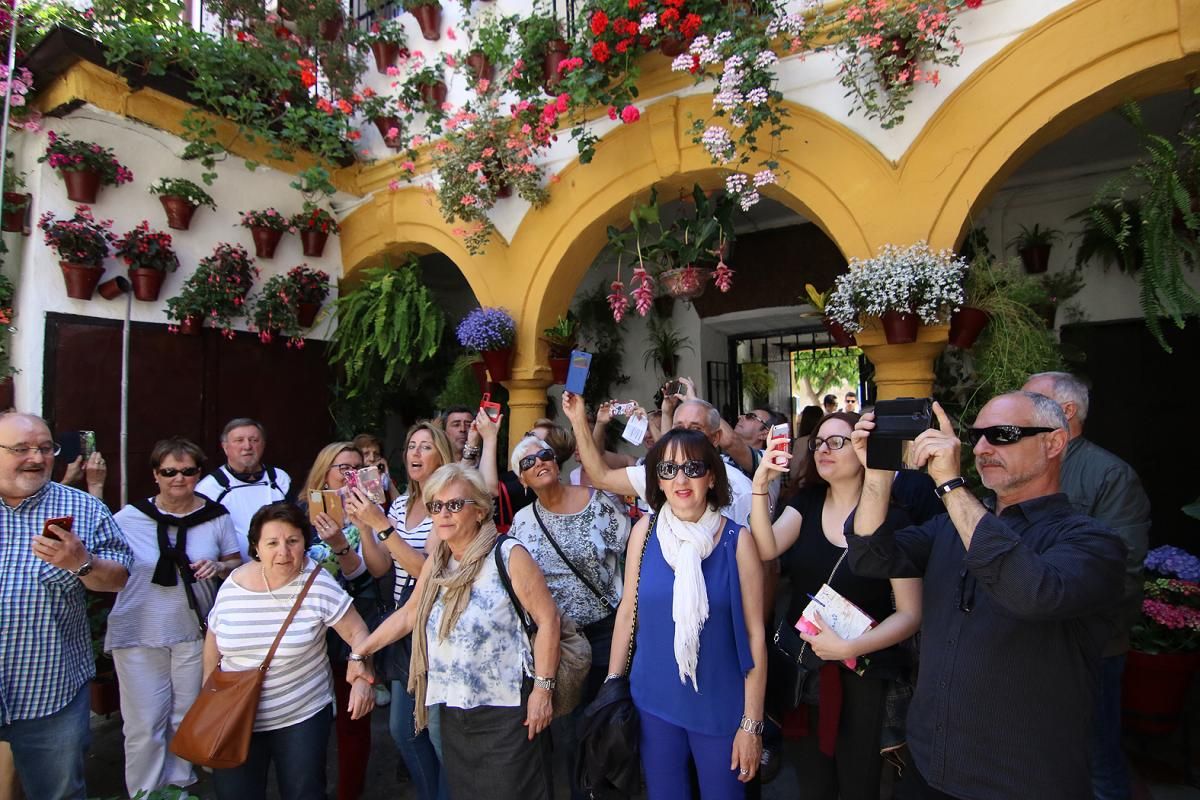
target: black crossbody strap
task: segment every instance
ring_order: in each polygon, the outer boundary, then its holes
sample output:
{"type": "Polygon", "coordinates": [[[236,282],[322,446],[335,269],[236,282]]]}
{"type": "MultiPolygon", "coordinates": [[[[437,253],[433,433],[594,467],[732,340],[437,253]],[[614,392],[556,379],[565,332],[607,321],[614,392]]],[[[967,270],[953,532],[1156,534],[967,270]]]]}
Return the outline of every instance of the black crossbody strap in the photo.
{"type": "Polygon", "coordinates": [[[640,596],[640,585],[642,570],[650,539],[656,529],[657,513],[653,513],[650,518],[646,536],[644,540],[639,561],[638,576],[638,586],[634,596],[633,623],[627,652],[624,675],[629,676],[636,647],[636,637],[638,626],[638,603],[640,596]]]}
{"type": "Polygon", "coordinates": [[[590,590],[608,607],[615,610],[615,606],[607,598],[575,565],[567,556],[551,534],[541,517],[537,508],[540,501],[535,501],[532,507],[535,518],[546,537],[560,558],[583,584],[590,590]]]}
{"type": "Polygon", "coordinates": [[[500,580],[532,645],[537,629],[517,597],[502,556],[502,544],[511,538],[513,538],[501,533],[497,538],[494,550],[494,556],[500,580]]]}

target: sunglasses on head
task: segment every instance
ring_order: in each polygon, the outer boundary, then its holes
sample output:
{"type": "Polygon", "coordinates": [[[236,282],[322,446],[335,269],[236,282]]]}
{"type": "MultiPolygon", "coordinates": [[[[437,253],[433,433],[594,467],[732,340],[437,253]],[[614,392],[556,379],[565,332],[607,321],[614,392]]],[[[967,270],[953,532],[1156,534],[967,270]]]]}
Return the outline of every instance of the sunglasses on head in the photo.
{"type": "Polygon", "coordinates": [[[520,459],[518,463],[519,471],[522,472],[526,471],[533,467],[538,461],[547,462],[551,462],[556,460],[556,454],[552,448],[546,448],[526,456],[520,459]]]}
{"type": "Polygon", "coordinates": [[[991,445],[998,446],[1013,444],[1028,436],[1052,432],[1057,429],[1048,427],[1031,427],[1012,425],[996,425],[982,428],[969,428],[967,432],[970,443],[973,447],[984,437],[991,445]]]}
{"type": "Polygon", "coordinates": [[[157,470],[158,474],[162,477],[171,478],[181,474],[186,477],[192,477],[200,474],[201,468],[196,466],[179,469],[173,468],[161,468],[157,470]]]}
{"type": "Polygon", "coordinates": [[[659,478],[663,480],[674,480],[681,469],[686,478],[702,478],[708,473],[708,466],[703,460],[692,459],[681,464],[669,461],[663,461],[658,464],[656,472],[659,478]]]}
{"type": "Polygon", "coordinates": [[[431,515],[439,515],[444,508],[454,514],[460,513],[467,504],[475,504],[475,500],[460,498],[457,498],[446,501],[432,501],[427,504],[427,508],[431,515]]]}

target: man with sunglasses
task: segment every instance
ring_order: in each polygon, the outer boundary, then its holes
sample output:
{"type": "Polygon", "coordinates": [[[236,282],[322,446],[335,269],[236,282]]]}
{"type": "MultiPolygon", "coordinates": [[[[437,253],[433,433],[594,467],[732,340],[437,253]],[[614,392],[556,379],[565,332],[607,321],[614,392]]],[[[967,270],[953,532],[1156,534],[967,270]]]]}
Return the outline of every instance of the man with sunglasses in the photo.
{"type": "Polygon", "coordinates": [[[1127,547],[1126,570],[1122,610],[1116,629],[1103,651],[1100,686],[1092,731],[1092,780],[1096,800],[1127,800],[1131,795],[1131,785],[1121,745],[1121,685],[1125,656],[1130,646],[1130,629],[1140,616],[1143,591],[1143,568],[1151,522],[1151,506],[1136,472],[1122,459],[1083,437],[1083,429],[1089,406],[1089,390],[1081,380],[1066,372],[1045,372],[1030,376],[1023,389],[1049,396],[1060,405],[1068,420],[1069,440],[1062,463],[1060,478],[1062,489],[1077,510],[1109,526],[1127,547]]]}
{"type": "Polygon", "coordinates": [[[54,458],[59,451],[44,420],[31,414],[0,413],[0,559],[4,572],[0,584],[0,741],[10,743],[17,773],[28,798],[85,798],[84,765],[90,718],[89,684],[96,672],[86,611],[87,591],[114,592],[124,588],[132,562],[131,551],[106,506],[92,495],[50,481],[54,458]]]}
{"type": "MultiPolygon", "coordinates": [[[[1121,596],[1125,547],[1105,526],[1077,512],[1059,489],[1059,469],[1068,441],[1068,423],[1058,403],[1040,394],[1016,391],[989,400],[968,432],[982,483],[995,493],[993,508],[983,505],[967,487],[960,468],[961,444],[940,404],[932,404],[939,427],[922,432],[913,443],[913,462],[928,471],[948,512],[925,523],[894,531],[885,520],[893,472],[868,468],[848,545],[850,567],[866,577],[923,577],[921,667],[907,722],[907,740],[916,767],[905,775],[910,798],[993,800],[1016,798],[1090,798],[1087,736],[1102,647],[1113,629],[1114,599],[1121,596]]],[[[868,412],[856,426],[852,442],[863,464],[875,417],[868,412]]]]}

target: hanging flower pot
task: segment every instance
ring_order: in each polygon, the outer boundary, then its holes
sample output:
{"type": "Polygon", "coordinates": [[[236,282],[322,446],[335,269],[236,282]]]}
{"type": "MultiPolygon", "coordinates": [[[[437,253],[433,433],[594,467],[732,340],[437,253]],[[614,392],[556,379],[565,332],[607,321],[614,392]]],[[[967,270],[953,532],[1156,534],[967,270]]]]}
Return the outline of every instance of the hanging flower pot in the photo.
{"type": "Polygon", "coordinates": [[[32,195],[27,193],[3,192],[3,201],[2,230],[6,232],[14,232],[25,233],[28,216],[28,210],[31,205],[32,195]]]}
{"type": "Polygon", "coordinates": [[[887,311],[881,317],[887,344],[904,344],[916,342],[919,318],[914,313],[905,313],[894,311],[887,311]]]}
{"type": "Polygon", "coordinates": [[[67,296],[74,299],[85,300],[91,300],[103,273],[103,269],[97,266],[66,261],[60,261],[60,267],[63,274],[67,296]]]}
{"type": "Polygon", "coordinates": [[[323,19],[318,23],[318,32],[320,36],[324,41],[331,42],[337,39],[342,32],[344,27],[344,17],[339,11],[335,16],[323,19]]]}
{"type": "Polygon", "coordinates": [[[690,265],[682,268],[666,270],[659,277],[660,283],[671,297],[690,300],[702,295],[712,275],[712,270],[690,265]]]}
{"type": "Polygon", "coordinates": [[[565,384],[569,370],[570,364],[570,357],[560,358],[551,357],[549,360],[552,376],[552,382],[555,384],[565,384]]]}
{"type": "Polygon", "coordinates": [[[179,325],[177,332],[183,335],[199,335],[203,327],[203,319],[193,316],[186,317],[179,325]]]}
{"type": "Polygon", "coordinates": [[[255,246],[255,253],[257,257],[267,259],[273,258],[276,248],[282,237],[284,231],[255,226],[250,228],[255,246]]]}
{"type": "Polygon", "coordinates": [[[1051,244],[1041,244],[1022,248],[1018,251],[1025,269],[1027,273],[1032,274],[1046,273],[1048,267],[1051,244]]]}
{"type": "Polygon", "coordinates": [[[672,59],[680,55],[688,49],[690,42],[679,36],[666,36],[660,43],[659,49],[662,54],[672,59]]]}
{"type": "Polygon", "coordinates": [[[102,174],[95,170],[71,171],[60,171],[66,187],[68,199],[75,202],[91,204],[95,202],[100,188],[102,174]]]}
{"type": "Polygon", "coordinates": [[[544,86],[548,92],[559,84],[561,77],[559,66],[569,55],[569,46],[564,39],[553,39],[547,45],[543,62],[544,86]]]}
{"type": "Polygon", "coordinates": [[[436,41],[440,39],[441,14],[442,10],[440,3],[416,5],[409,10],[417,20],[425,40],[436,41]]]}
{"type": "Polygon", "coordinates": [[[398,117],[392,116],[376,117],[372,120],[384,141],[385,145],[394,149],[403,149],[403,142],[400,135],[401,127],[401,121],[398,117]],[[396,135],[389,137],[389,131],[396,130],[396,135]]]}
{"type": "Polygon", "coordinates": [[[321,307],[321,303],[302,302],[298,304],[297,313],[297,319],[300,327],[307,328],[312,327],[315,321],[321,307]]]}
{"type": "Polygon", "coordinates": [[[1122,727],[1132,732],[1152,734],[1169,734],[1175,731],[1181,721],[1185,697],[1195,674],[1200,667],[1200,653],[1172,653],[1150,654],[1131,649],[1127,655],[1122,684],[1122,727]]]}
{"type": "Polygon", "coordinates": [[[429,84],[420,84],[418,88],[422,100],[427,107],[432,108],[439,108],[445,103],[448,93],[447,85],[443,81],[439,80],[429,84]]]}
{"type": "Polygon", "coordinates": [[[166,214],[168,227],[178,230],[188,230],[192,218],[197,206],[186,198],[177,196],[160,195],[160,201],[166,214]]]}
{"type": "Polygon", "coordinates": [[[482,361],[476,361],[471,363],[471,368],[474,375],[480,388],[481,392],[488,391],[489,383],[486,364],[482,361]]]}
{"type": "Polygon", "coordinates": [[[158,300],[162,285],[165,279],[165,271],[149,268],[136,268],[129,270],[129,277],[132,283],[134,296],[138,301],[153,302],[158,300]]]}
{"type": "Polygon", "coordinates": [[[949,344],[964,349],[971,347],[987,324],[989,319],[987,312],[973,307],[965,306],[952,313],[950,323],[949,344]]]}
{"type": "Polygon", "coordinates": [[[303,254],[308,257],[321,257],[329,236],[328,232],[324,232],[317,230],[302,230],[300,233],[303,249],[303,254]]]}
{"type": "Polygon", "coordinates": [[[493,350],[481,351],[481,356],[492,381],[498,382],[510,379],[511,375],[512,347],[493,350]]]}
{"type": "Polygon", "coordinates": [[[400,56],[401,50],[401,46],[398,42],[374,41],[370,45],[375,62],[377,71],[382,74],[386,74],[388,67],[393,66],[400,56]]]}
{"type": "Polygon", "coordinates": [[[495,72],[495,68],[485,54],[479,51],[474,51],[467,56],[466,62],[474,74],[477,82],[485,80],[489,82],[494,80],[495,72]]]}
{"type": "Polygon", "coordinates": [[[836,346],[846,348],[856,346],[857,342],[853,335],[845,331],[844,327],[838,322],[827,317],[823,316],[822,321],[827,331],[828,331],[836,346]]]}
{"type": "Polygon", "coordinates": [[[110,279],[99,284],[97,290],[102,297],[107,300],[113,300],[130,291],[131,285],[128,279],[118,275],[110,279]]]}

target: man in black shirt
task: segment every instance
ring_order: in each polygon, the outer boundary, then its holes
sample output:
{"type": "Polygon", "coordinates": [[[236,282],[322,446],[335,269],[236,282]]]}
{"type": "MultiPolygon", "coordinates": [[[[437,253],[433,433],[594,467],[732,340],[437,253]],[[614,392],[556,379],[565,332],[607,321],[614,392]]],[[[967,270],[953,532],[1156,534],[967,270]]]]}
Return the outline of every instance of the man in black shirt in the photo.
{"type": "MultiPolygon", "coordinates": [[[[1040,394],[1017,392],[996,397],[982,409],[969,433],[982,482],[996,494],[993,512],[967,490],[958,465],[962,446],[940,404],[933,404],[940,428],[923,432],[914,443],[913,461],[927,469],[948,512],[918,526],[891,531],[885,522],[893,472],[867,469],[852,535],[848,535],[849,563],[856,573],[873,577],[920,577],[924,578],[920,672],[908,719],[908,743],[917,770],[910,772],[914,798],[1082,800],[1091,796],[1088,766],[1089,726],[1101,650],[1111,632],[1124,572],[1124,544],[1095,520],[1075,512],[1059,488],[1060,463],[1068,442],[1067,420],[1056,402],[1040,394]]],[[[875,415],[867,413],[856,427],[852,442],[863,463],[875,415]]]]}

